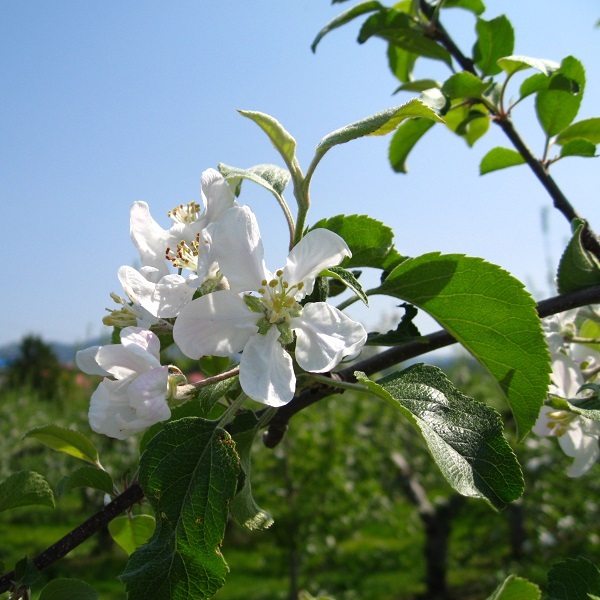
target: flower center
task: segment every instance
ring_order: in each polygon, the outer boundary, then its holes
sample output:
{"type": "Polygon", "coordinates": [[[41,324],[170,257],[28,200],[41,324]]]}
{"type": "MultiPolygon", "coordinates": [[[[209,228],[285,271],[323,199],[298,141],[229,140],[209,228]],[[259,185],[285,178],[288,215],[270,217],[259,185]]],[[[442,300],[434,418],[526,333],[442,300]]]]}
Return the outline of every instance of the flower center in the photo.
{"type": "Polygon", "coordinates": [[[283,270],[279,269],[276,273],[277,278],[269,281],[265,280],[261,282],[262,287],[258,291],[261,295],[260,301],[266,310],[266,318],[270,324],[288,322],[292,318],[300,315],[302,310],[301,305],[296,301],[294,297],[297,291],[301,290],[305,285],[301,282],[291,287],[288,282],[283,280],[283,270]]]}
{"type": "Polygon", "coordinates": [[[196,239],[188,245],[188,243],[184,241],[179,242],[175,251],[168,246],[166,250],[166,259],[172,262],[175,267],[181,270],[186,268],[196,272],[198,268],[198,261],[200,242],[200,234],[197,234],[196,239]]]}
{"type": "Polygon", "coordinates": [[[556,410],[548,413],[548,427],[551,435],[559,437],[565,434],[568,430],[570,423],[578,416],[574,413],[562,410],[556,410]]]}
{"type": "Polygon", "coordinates": [[[201,208],[199,204],[195,202],[191,202],[186,205],[181,204],[170,211],[168,211],[168,216],[174,220],[174,221],[186,224],[192,223],[198,220],[201,208]]]}

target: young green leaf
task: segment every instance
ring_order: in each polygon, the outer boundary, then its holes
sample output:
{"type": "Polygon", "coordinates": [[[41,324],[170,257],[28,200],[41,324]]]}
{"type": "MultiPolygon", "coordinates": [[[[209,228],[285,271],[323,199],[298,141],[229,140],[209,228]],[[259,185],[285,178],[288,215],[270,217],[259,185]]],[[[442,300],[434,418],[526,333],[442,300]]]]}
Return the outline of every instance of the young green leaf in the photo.
{"type": "Polygon", "coordinates": [[[71,489],[84,487],[96,489],[110,495],[114,494],[114,486],[112,478],[107,472],[92,466],[84,465],[69,475],[62,478],[57,484],[56,491],[59,497],[71,489]]]}
{"type": "Polygon", "coordinates": [[[555,89],[540,90],[536,95],[535,106],[538,119],[547,136],[551,137],[559,133],[569,125],[575,118],[578,112],[580,104],[580,99],[567,91],[555,89]]]}
{"type": "Polygon", "coordinates": [[[366,215],[339,215],[323,219],[314,224],[310,229],[324,228],[334,232],[344,239],[352,253],[352,257],[345,259],[342,266],[347,269],[361,267],[368,267],[381,268],[383,262],[393,247],[393,231],[380,221],[366,215]]]}
{"type": "Polygon", "coordinates": [[[537,585],[525,579],[510,575],[494,592],[487,600],[541,600],[541,591],[537,585]]]}
{"type": "Polygon", "coordinates": [[[600,283],[600,263],[597,258],[585,249],[582,240],[582,235],[585,223],[574,221],[575,231],[560,260],[557,275],[557,286],[560,294],[571,292],[600,283]]]}
{"type": "Polygon", "coordinates": [[[417,327],[414,325],[413,320],[416,316],[418,311],[415,307],[407,303],[399,305],[406,310],[400,322],[395,330],[391,330],[386,333],[370,332],[368,335],[366,344],[376,346],[396,346],[422,337],[417,327]]]}
{"type": "Polygon", "coordinates": [[[67,599],[88,600],[98,600],[99,596],[95,589],[84,581],[75,579],[59,578],[52,580],[46,584],[40,593],[38,600],[63,600],[67,599]]]}
{"type": "Polygon", "coordinates": [[[569,142],[579,139],[587,141],[594,144],[600,144],[600,117],[596,117],[594,118],[586,119],[572,124],[560,132],[556,139],[556,143],[563,145],[569,142]]]}
{"type": "Polygon", "coordinates": [[[503,435],[501,418],[493,409],[466,396],[456,389],[439,368],[418,363],[403,371],[387,376],[375,383],[358,371],[355,375],[374,393],[402,411],[419,429],[432,456],[445,477],[455,490],[462,495],[484,499],[498,511],[522,495],[524,484],[519,463],[503,435]]]}
{"type": "Polygon", "coordinates": [[[321,274],[321,276],[331,277],[340,282],[353,292],[368,307],[368,298],[363,289],[362,286],[350,271],[338,266],[334,266],[324,270],[321,274]]]}
{"type": "Polygon", "coordinates": [[[575,559],[567,559],[553,565],[548,573],[547,596],[547,600],[589,600],[591,596],[600,596],[600,571],[593,563],[583,557],[579,557],[575,559]]]}
{"type": "Polygon", "coordinates": [[[126,584],[130,600],[183,600],[212,597],[223,584],[228,568],[220,551],[228,515],[228,505],[236,491],[239,469],[239,458],[235,450],[235,444],[227,432],[217,427],[215,422],[190,417],[169,423],[149,443],[140,461],[140,484],[156,515],[156,529],[149,542],[134,552],[121,578],[126,584]]]}
{"type": "Polygon", "coordinates": [[[22,506],[37,505],[54,508],[54,496],[51,487],[43,476],[33,471],[20,471],[12,474],[0,483],[0,512],[22,506]]]}
{"type": "Polygon", "coordinates": [[[445,121],[448,128],[465,140],[470,147],[488,131],[490,123],[490,116],[487,110],[484,106],[470,107],[462,102],[457,104],[444,115],[445,121]]]}
{"type": "Polygon", "coordinates": [[[404,83],[400,86],[394,90],[393,95],[402,91],[419,92],[423,92],[426,90],[434,88],[441,89],[441,84],[437,80],[429,79],[420,79],[422,80],[409,81],[404,83]]]}
{"type": "Polygon", "coordinates": [[[405,300],[426,311],[477,359],[481,362],[500,384],[514,415],[520,438],[524,437],[534,424],[547,393],[550,366],[548,350],[533,300],[521,283],[501,268],[477,258],[454,254],[429,253],[403,262],[394,269],[376,292],[405,300]]]}
{"type": "Polygon", "coordinates": [[[414,98],[400,106],[388,109],[346,126],[329,134],[322,139],[317,146],[317,154],[322,155],[332,147],[366,136],[378,136],[385,135],[395,130],[403,120],[413,118],[425,118],[437,122],[443,122],[436,112],[424,104],[421,100],[414,98]]]}
{"type": "Polygon", "coordinates": [[[528,96],[539,92],[544,89],[548,89],[550,84],[550,79],[542,73],[537,73],[525,79],[521,84],[519,92],[521,100],[528,96]]]}
{"type": "Polygon", "coordinates": [[[155,528],[155,520],[153,516],[145,514],[135,515],[128,514],[114,519],[108,524],[109,532],[114,541],[130,555],[149,540],[153,533],[155,528]]]}
{"type": "Polygon", "coordinates": [[[480,163],[480,176],[501,169],[524,164],[526,159],[518,152],[512,149],[501,147],[497,147],[490,150],[482,159],[480,163]]]}
{"type": "Polygon", "coordinates": [[[414,66],[418,57],[418,54],[406,50],[392,43],[388,43],[387,51],[388,65],[393,74],[402,82],[411,82],[414,66]]]}
{"type": "Polygon", "coordinates": [[[477,18],[476,30],[478,37],[473,49],[473,55],[476,65],[480,70],[483,77],[498,74],[502,70],[497,61],[501,58],[512,55],[514,48],[514,31],[511,23],[506,16],[502,15],[489,21],[477,18]]]}
{"type": "Polygon", "coordinates": [[[399,11],[393,8],[379,10],[365,21],[359,33],[358,42],[362,44],[373,36],[381,38],[415,55],[442,61],[452,68],[452,59],[450,53],[443,47],[425,35],[425,31],[420,27],[416,25],[414,20],[410,18],[408,14],[399,11]]]}
{"type": "Polygon", "coordinates": [[[471,11],[476,15],[482,14],[485,10],[485,6],[482,0],[445,0],[442,7],[445,9],[448,8],[460,8],[471,11]]]}
{"type": "Polygon", "coordinates": [[[571,156],[588,157],[596,157],[596,145],[593,143],[583,139],[572,139],[563,145],[560,151],[560,158],[571,156]]]}
{"type": "Polygon", "coordinates": [[[447,96],[452,99],[457,98],[481,98],[484,92],[489,85],[489,82],[484,81],[475,75],[466,71],[455,73],[446,80],[442,86],[441,91],[447,96]]]}
{"type": "Polygon", "coordinates": [[[547,76],[551,75],[560,68],[559,64],[553,61],[545,59],[540,59],[517,55],[508,56],[498,59],[497,63],[509,76],[519,71],[531,68],[535,69],[547,76]]]}
{"type": "Polygon", "coordinates": [[[339,15],[322,28],[317,35],[311,45],[311,49],[314,53],[320,41],[327,33],[344,25],[357,17],[367,13],[379,10],[385,7],[375,0],[368,0],[357,5],[339,15]]]}
{"type": "Polygon", "coordinates": [[[273,145],[282,157],[292,174],[296,174],[297,166],[295,153],[296,147],[296,141],[276,119],[264,113],[253,111],[239,110],[238,112],[243,116],[253,121],[266,133],[273,145]]]}
{"type": "Polygon", "coordinates": [[[394,134],[391,140],[388,152],[390,164],[395,172],[402,173],[407,173],[408,169],[406,163],[407,157],[417,143],[423,136],[426,132],[434,126],[434,121],[428,119],[415,118],[406,121],[400,125],[394,134]]]}
{"type": "Polygon", "coordinates": [[[290,174],[287,170],[275,165],[257,165],[248,169],[243,169],[229,166],[219,162],[218,167],[219,171],[235,189],[240,185],[243,178],[254,182],[263,187],[273,194],[281,202],[281,196],[290,179],[290,174]]]}
{"type": "Polygon", "coordinates": [[[65,453],[77,458],[99,466],[99,455],[93,443],[83,434],[77,431],[66,428],[53,424],[47,424],[29,430],[23,437],[23,439],[30,437],[38,440],[55,450],[65,453]]]}
{"type": "Polygon", "coordinates": [[[257,506],[252,495],[251,479],[251,452],[253,442],[258,432],[259,421],[254,413],[250,411],[246,411],[236,416],[232,426],[234,433],[233,438],[236,444],[236,449],[240,458],[240,465],[245,476],[242,488],[238,490],[231,503],[231,512],[235,519],[250,530],[266,529],[272,525],[274,521],[269,513],[257,506]]]}

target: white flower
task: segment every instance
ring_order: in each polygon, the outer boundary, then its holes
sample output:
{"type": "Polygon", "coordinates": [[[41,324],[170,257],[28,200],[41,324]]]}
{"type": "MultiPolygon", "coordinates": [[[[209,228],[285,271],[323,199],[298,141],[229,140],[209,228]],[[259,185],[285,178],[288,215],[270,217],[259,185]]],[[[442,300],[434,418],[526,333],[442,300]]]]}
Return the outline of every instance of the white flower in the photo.
{"type": "Polygon", "coordinates": [[[579,477],[586,473],[595,463],[600,455],[599,441],[600,437],[600,423],[589,419],[567,410],[557,410],[549,406],[543,406],[532,432],[540,436],[549,437],[547,436],[557,437],[561,448],[566,455],[574,459],[572,464],[567,471],[568,477],[579,477]]]}
{"type": "Polygon", "coordinates": [[[90,347],[77,353],[76,361],[79,368],[89,374],[106,376],[92,395],[88,415],[91,428],[95,431],[121,440],[146,429],[157,422],[167,420],[171,415],[167,400],[169,393],[169,366],[161,366],[159,357],[160,345],[158,337],[151,332],[137,327],[126,327],[121,332],[121,344],[90,347]]]}
{"type": "Polygon", "coordinates": [[[230,208],[236,204],[233,192],[223,176],[213,169],[202,172],[202,206],[193,202],[186,205],[180,205],[168,213],[174,223],[169,230],[162,229],[151,216],[148,206],[145,202],[134,202],[130,212],[130,231],[132,240],[139,252],[142,267],[139,271],[129,266],[119,268],[118,277],[128,297],[155,317],[166,318],[176,317],[182,307],[191,300],[197,288],[210,276],[214,276],[216,270],[210,252],[210,227],[230,208]],[[171,273],[170,267],[175,267],[178,273],[171,273]],[[183,270],[189,271],[186,277],[181,274],[183,270]]]}
{"type": "Polygon", "coordinates": [[[366,342],[366,333],[361,324],[352,320],[335,308],[323,302],[308,303],[303,307],[298,302],[312,292],[315,280],[322,270],[338,264],[351,253],[343,239],[329,230],[317,229],[308,233],[290,252],[284,268],[272,273],[265,268],[262,242],[255,216],[246,206],[229,209],[215,227],[213,252],[221,270],[227,278],[230,289],[211,293],[194,300],[183,308],[174,325],[174,339],[184,354],[193,359],[206,355],[228,356],[242,351],[240,365],[240,385],[248,397],[271,406],[282,406],[293,398],[296,381],[292,359],[286,347],[296,339],[294,355],[299,367],[310,372],[326,372],[335,367],[343,357],[356,353],[366,342]],[[240,296],[237,292],[255,292],[240,296]]]}

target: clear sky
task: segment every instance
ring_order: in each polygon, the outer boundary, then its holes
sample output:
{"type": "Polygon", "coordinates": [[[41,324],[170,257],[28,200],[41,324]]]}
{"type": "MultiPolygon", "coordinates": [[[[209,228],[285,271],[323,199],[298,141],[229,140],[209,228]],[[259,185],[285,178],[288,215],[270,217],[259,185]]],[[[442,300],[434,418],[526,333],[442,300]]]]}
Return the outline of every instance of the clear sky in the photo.
{"type": "MultiPolygon", "coordinates": [[[[332,5],[326,0],[191,1],[29,0],[0,2],[0,204],[2,211],[0,345],[34,332],[48,341],[82,342],[101,333],[104,308],[113,306],[108,292],[122,293],[115,273],[121,264],[135,264],[137,254],[129,238],[129,207],[134,200],[147,200],[156,219],[167,227],[167,211],[179,203],[199,200],[200,172],[221,162],[243,168],[262,163],[282,163],[265,136],[235,109],[257,110],[274,116],[296,137],[301,164],[306,167],[320,138],[339,127],[410,99],[410,95],[391,96],[397,84],[386,65],[384,42],[376,40],[357,45],[358,21],[325,37],[314,56],[309,45],[322,26],[354,2],[332,5]]],[[[525,166],[478,177],[479,160],[493,145],[509,145],[498,130],[471,148],[439,126],[414,150],[408,175],[393,174],[387,162],[388,138],[363,139],[332,150],[322,162],[313,181],[311,222],[341,213],[368,213],[393,227],[399,252],[413,256],[432,251],[467,253],[497,263],[525,282],[538,298],[548,295],[547,259],[556,263],[570,228],[560,215],[551,213],[547,245],[540,228],[542,207],[550,207],[549,198],[525,166]]],[[[516,53],[559,61],[569,53],[581,59],[587,69],[588,85],[579,118],[598,116],[600,30],[593,27],[600,14],[597,0],[508,2],[487,0],[486,19],[505,11],[516,27],[516,53]]],[[[577,209],[600,231],[598,196],[600,168],[596,159],[568,159],[556,165],[553,174],[577,209]]],[[[258,215],[267,250],[267,265],[273,269],[283,264],[286,252],[285,222],[269,195],[247,183],[240,201],[250,203],[258,215]]],[[[471,14],[453,9],[449,28],[467,51],[473,44],[473,20],[471,14]]],[[[543,136],[528,122],[533,107],[525,102],[514,117],[531,147],[540,152],[543,136]]],[[[445,79],[446,71],[423,61],[420,73],[445,79]]],[[[376,302],[365,320],[374,325],[385,306],[376,302]]]]}

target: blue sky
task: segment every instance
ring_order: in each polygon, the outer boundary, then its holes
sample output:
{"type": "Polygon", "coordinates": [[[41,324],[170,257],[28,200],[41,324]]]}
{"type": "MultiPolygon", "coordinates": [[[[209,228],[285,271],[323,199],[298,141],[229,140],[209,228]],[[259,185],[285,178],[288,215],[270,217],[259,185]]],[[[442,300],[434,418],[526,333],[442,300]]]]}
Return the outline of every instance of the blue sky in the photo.
{"type": "MultiPolygon", "coordinates": [[[[112,306],[108,293],[121,291],[116,275],[119,265],[136,263],[136,252],[129,239],[128,211],[133,200],[147,200],[156,219],[167,227],[167,211],[179,203],[199,200],[200,172],[221,162],[241,167],[281,161],[264,135],[235,109],[255,110],[272,114],[297,138],[300,163],[306,167],[320,138],[341,126],[409,99],[410,95],[391,96],[397,83],[386,67],[384,42],[374,40],[357,45],[358,21],[325,37],[314,56],[309,45],[321,27],[352,3],[331,6],[326,0],[270,0],[205,2],[111,1],[101,0],[0,2],[0,199],[3,228],[1,275],[0,345],[34,332],[48,341],[82,342],[101,333],[104,308],[112,306]]],[[[313,182],[310,222],[335,214],[367,213],[394,228],[398,250],[412,256],[432,251],[466,253],[497,263],[525,282],[539,298],[548,294],[547,260],[557,261],[570,228],[559,214],[550,213],[548,244],[540,231],[542,209],[551,201],[526,167],[478,177],[478,160],[494,145],[509,145],[496,130],[471,149],[439,126],[414,150],[408,175],[393,174],[387,162],[388,138],[363,139],[332,150],[321,163],[313,182]]],[[[576,0],[577,10],[566,10],[562,0],[510,3],[488,0],[486,19],[506,11],[516,30],[516,53],[557,60],[571,53],[583,61],[589,82],[579,118],[598,116],[600,30],[593,27],[600,14],[595,0],[576,0]]],[[[595,159],[570,159],[556,165],[553,174],[575,206],[599,232],[598,185],[600,169],[595,159]]],[[[282,266],[286,252],[285,222],[267,193],[246,184],[240,201],[250,203],[258,216],[265,241],[268,267],[282,266]]],[[[524,103],[514,118],[534,152],[540,150],[543,138],[533,122],[531,104],[524,103]]],[[[469,12],[453,11],[448,26],[464,49],[473,43],[473,21],[469,12]]],[[[393,305],[378,302],[360,317],[375,325],[393,305]]],[[[424,61],[420,73],[442,79],[448,74],[424,61]]]]}

